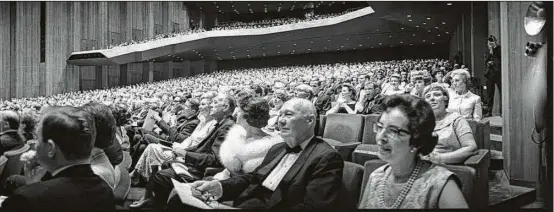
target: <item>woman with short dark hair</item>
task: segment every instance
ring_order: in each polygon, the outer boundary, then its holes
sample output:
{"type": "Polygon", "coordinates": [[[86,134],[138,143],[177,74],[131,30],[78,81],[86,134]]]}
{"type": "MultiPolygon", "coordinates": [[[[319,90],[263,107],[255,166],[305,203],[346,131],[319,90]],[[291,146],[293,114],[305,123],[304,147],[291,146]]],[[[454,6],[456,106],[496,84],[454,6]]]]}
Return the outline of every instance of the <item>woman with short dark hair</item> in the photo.
{"type": "Polygon", "coordinates": [[[326,115],[337,113],[356,114],[355,108],[356,102],[355,97],[356,99],[356,92],[354,88],[350,85],[346,84],[342,84],[344,85],[340,86],[340,91],[337,99],[334,103],[330,104],[333,106],[326,112],[326,115]]]}
{"type": "Polygon", "coordinates": [[[226,169],[212,177],[217,180],[224,180],[236,175],[252,172],[256,167],[260,165],[268,151],[273,145],[282,141],[281,137],[268,134],[261,129],[267,125],[267,123],[270,117],[269,112],[270,108],[268,103],[265,99],[260,97],[246,96],[238,100],[239,108],[236,118],[236,123],[229,131],[220,148],[219,155],[221,162],[226,169]]]}
{"type": "Polygon", "coordinates": [[[459,178],[452,172],[443,167],[420,159],[419,155],[426,155],[432,152],[438,140],[437,136],[432,133],[435,126],[435,117],[431,106],[421,98],[404,94],[402,95],[392,95],[385,98],[385,112],[382,113],[374,127],[378,149],[379,158],[388,163],[374,171],[370,176],[364,191],[359,205],[359,209],[424,209],[467,208],[467,204],[461,191],[461,184],[459,178]]]}

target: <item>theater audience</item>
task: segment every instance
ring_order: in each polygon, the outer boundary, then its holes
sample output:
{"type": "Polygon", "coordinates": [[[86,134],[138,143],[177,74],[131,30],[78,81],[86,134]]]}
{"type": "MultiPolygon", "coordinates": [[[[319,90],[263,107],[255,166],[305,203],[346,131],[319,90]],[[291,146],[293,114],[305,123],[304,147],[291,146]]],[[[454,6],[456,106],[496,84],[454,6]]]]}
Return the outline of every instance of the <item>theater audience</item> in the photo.
{"type": "MultiPolygon", "coordinates": [[[[233,201],[233,207],[242,209],[300,211],[332,210],[339,209],[344,202],[338,191],[342,185],[341,179],[344,163],[338,153],[324,141],[314,135],[316,110],[310,101],[302,99],[292,99],[285,103],[281,109],[279,123],[281,130],[280,134],[284,142],[273,146],[268,152],[261,165],[252,172],[232,177],[226,180],[198,181],[191,184],[193,195],[198,198],[206,199],[205,193],[209,193],[219,201],[233,201]]],[[[178,197],[173,197],[168,204],[171,211],[182,210],[187,207],[181,203],[178,197]]]]}
{"type": "Polygon", "coordinates": [[[362,209],[432,209],[467,208],[467,204],[461,191],[461,182],[457,176],[445,168],[432,163],[420,160],[418,155],[426,155],[433,151],[438,139],[433,133],[435,120],[432,108],[423,99],[404,94],[390,96],[385,99],[385,112],[379,117],[379,121],[375,126],[376,138],[379,149],[378,154],[379,158],[388,163],[374,171],[370,176],[362,195],[361,201],[358,207],[362,209]]]}
{"type": "Polygon", "coordinates": [[[382,113],[384,109],[383,100],[384,96],[380,94],[380,86],[372,81],[365,82],[364,89],[360,93],[360,99],[356,105],[356,114],[366,114],[364,115],[373,114],[378,114],[382,113]]]}
{"type": "Polygon", "coordinates": [[[405,94],[405,90],[404,89],[400,87],[400,75],[396,74],[392,74],[390,78],[390,82],[386,85],[384,87],[382,93],[384,95],[405,94]]]}
{"type": "Polygon", "coordinates": [[[248,96],[238,101],[238,105],[240,109],[237,115],[236,125],[231,128],[221,146],[219,153],[219,158],[226,169],[213,176],[213,179],[220,180],[224,180],[234,176],[251,172],[260,165],[267,152],[273,145],[282,141],[281,137],[267,134],[261,128],[265,126],[269,118],[269,104],[262,98],[248,96]]]}
{"type": "Polygon", "coordinates": [[[149,181],[143,197],[130,207],[138,208],[150,203],[153,199],[157,209],[163,208],[167,200],[169,194],[173,187],[171,179],[190,182],[197,180],[202,179],[206,168],[210,167],[221,168],[223,167],[218,158],[221,145],[227,135],[229,129],[233,126],[234,122],[231,116],[235,108],[235,101],[231,96],[224,94],[220,94],[213,99],[210,114],[217,122],[214,128],[206,138],[197,145],[184,149],[177,148],[173,151],[176,157],[183,157],[182,161],[172,161],[168,163],[167,168],[156,173],[149,181]],[[190,175],[180,176],[170,167],[172,163],[183,163],[187,168],[190,175]]]}
{"type": "Polygon", "coordinates": [[[120,143],[116,141],[116,121],[109,107],[105,105],[97,103],[88,103],[81,108],[90,113],[94,119],[96,134],[94,144],[94,148],[92,149],[90,161],[93,172],[98,175],[107,182],[112,189],[116,188],[119,180],[116,175],[116,166],[123,161],[123,152],[120,143]]]}
{"type": "Polygon", "coordinates": [[[438,136],[438,142],[432,153],[424,158],[436,163],[457,164],[461,164],[477,150],[477,146],[472,133],[472,130],[467,121],[461,115],[456,112],[448,111],[446,109],[449,103],[449,95],[446,89],[439,85],[432,85],[425,90],[425,100],[431,105],[436,121],[434,131],[438,136]]]}
{"type": "Polygon", "coordinates": [[[355,107],[356,103],[355,99],[352,99],[356,96],[356,92],[352,86],[347,84],[343,84],[340,88],[340,92],[336,101],[331,108],[326,113],[326,115],[337,113],[339,113],[356,114],[355,107]]]}
{"type": "MultiPolygon", "coordinates": [[[[190,99],[185,102],[184,106],[183,115],[184,119],[185,119],[181,125],[173,127],[170,127],[168,123],[163,120],[159,115],[155,114],[153,118],[156,122],[156,125],[159,126],[163,133],[167,135],[167,142],[172,143],[176,142],[180,142],[184,140],[189,137],[196,128],[200,122],[197,117],[198,110],[199,104],[198,100],[194,99],[190,99]]],[[[162,142],[159,140],[153,143],[157,143],[162,142]]],[[[151,139],[156,139],[155,137],[151,139]]],[[[145,136],[148,137],[148,135],[145,136]]]]}
{"type": "Polygon", "coordinates": [[[20,124],[20,116],[17,111],[11,110],[5,111],[0,111],[0,154],[3,155],[7,151],[15,150],[24,147],[25,143],[24,139],[19,132],[20,124]]]}
{"type": "Polygon", "coordinates": [[[48,172],[52,173],[51,179],[23,186],[19,188],[2,203],[2,211],[24,212],[45,211],[70,212],[80,211],[97,212],[104,212],[115,211],[115,204],[113,192],[109,185],[101,178],[95,174],[91,168],[90,161],[91,150],[93,149],[96,134],[94,119],[91,115],[81,109],[70,107],[67,107],[45,114],[39,124],[36,157],[38,161],[48,172]]]}
{"type": "Polygon", "coordinates": [[[279,111],[284,103],[285,102],[289,99],[287,95],[283,93],[278,93],[274,95],[274,96],[270,101],[269,103],[271,107],[270,111],[269,112],[270,118],[268,119],[268,123],[266,129],[270,131],[273,131],[277,129],[277,122],[279,115],[279,111]]]}
{"type": "Polygon", "coordinates": [[[477,121],[481,121],[482,117],[482,106],[481,97],[471,92],[468,87],[470,78],[470,73],[466,70],[458,69],[451,72],[451,82],[453,91],[450,94],[450,101],[448,105],[448,109],[454,111],[458,113],[465,118],[470,119],[477,121]]]}
{"type": "Polygon", "coordinates": [[[130,147],[130,141],[129,137],[125,128],[125,126],[130,120],[130,116],[131,116],[127,109],[124,105],[116,105],[111,108],[112,109],[112,113],[116,121],[116,127],[117,125],[115,139],[121,146],[122,150],[129,151],[130,147]]]}

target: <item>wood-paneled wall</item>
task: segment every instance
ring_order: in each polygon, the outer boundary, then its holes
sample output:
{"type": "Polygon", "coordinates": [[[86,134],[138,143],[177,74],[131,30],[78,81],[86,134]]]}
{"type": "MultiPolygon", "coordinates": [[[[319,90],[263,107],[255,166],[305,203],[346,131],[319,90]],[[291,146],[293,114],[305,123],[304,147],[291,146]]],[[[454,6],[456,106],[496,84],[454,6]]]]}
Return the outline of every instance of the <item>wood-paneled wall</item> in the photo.
{"type": "Polygon", "coordinates": [[[11,82],[11,54],[13,50],[11,47],[11,32],[12,24],[10,10],[12,2],[0,2],[0,99],[8,99],[10,96],[12,83],[11,82]]]}
{"type": "MultiPolygon", "coordinates": [[[[66,60],[72,52],[104,48],[110,45],[114,45],[133,40],[143,40],[155,37],[155,31],[162,33],[185,30],[189,28],[189,20],[186,10],[182,2],[46,2],[45,16],[45,62],[40,63],[41,21],[41,2],[0,2],[0,98],[5,99],[51,95],[59,93],[110,87],[121,85],[125,83],[132,84],[153,80],[152,73],[155,69],[148,63],[129,64],[125,66],[116,65],[92,67],[80,67],[66,64],[66,60]]],[[[172,62],[167,62],[159,67],[159,80],[166,79],[172,76],[173,68],[172,62]]]]}
{"type": "Polygon", "coordinates": [[[523,22],[527,9],[531,2],[500,2],[500,27],[502,58],[502,93],[503,133],[503,146],[504,166],[512,182],[535,182],[538,178],[539,157],[538,146],[533,143],[530,136],[534,126],[534,121],[532,109],[527,106],[528,87],[530,83],[527,79],[532,65],[536,59],[524,55],[526,42],[528,41],[535,42],[540,41],[545,42],[545,31],[536,36],[530,36],[525,33],[523,22]]]}

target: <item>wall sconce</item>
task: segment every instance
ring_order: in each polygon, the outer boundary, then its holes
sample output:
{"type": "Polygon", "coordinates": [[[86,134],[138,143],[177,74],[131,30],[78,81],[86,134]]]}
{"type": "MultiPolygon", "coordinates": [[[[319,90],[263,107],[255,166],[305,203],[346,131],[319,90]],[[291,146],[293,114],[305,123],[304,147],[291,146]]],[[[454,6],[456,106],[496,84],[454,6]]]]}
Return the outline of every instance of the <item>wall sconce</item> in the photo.
{"type": "Polygon", "coordinates": [[[524,19],[524,27],[527,34],[531,36],[534,36],[540,33],[544,27],[546,23],[546,14],[547,16],[544,6],[544,2],[534,2],[529,5],[526,15],[524,19]]]}

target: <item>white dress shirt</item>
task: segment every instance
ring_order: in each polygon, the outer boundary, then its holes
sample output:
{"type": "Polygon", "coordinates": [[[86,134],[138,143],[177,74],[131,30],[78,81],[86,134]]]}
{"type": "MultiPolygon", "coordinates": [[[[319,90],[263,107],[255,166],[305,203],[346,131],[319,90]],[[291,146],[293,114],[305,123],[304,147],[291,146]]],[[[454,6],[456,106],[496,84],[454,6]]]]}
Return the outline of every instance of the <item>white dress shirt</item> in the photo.
{"type": "Polygon", "coordinates": [[[263,182],[262,185],[272,191],[276,191],[275,190],[280,183],[283,178],[294,164],[304,149],[305,149],[309,142],[314,137],[312,137],[307,140],[301,143],[300,146],[303,150],[297,153],[289,153],[285,155],[268,176],[263,182]]]}

